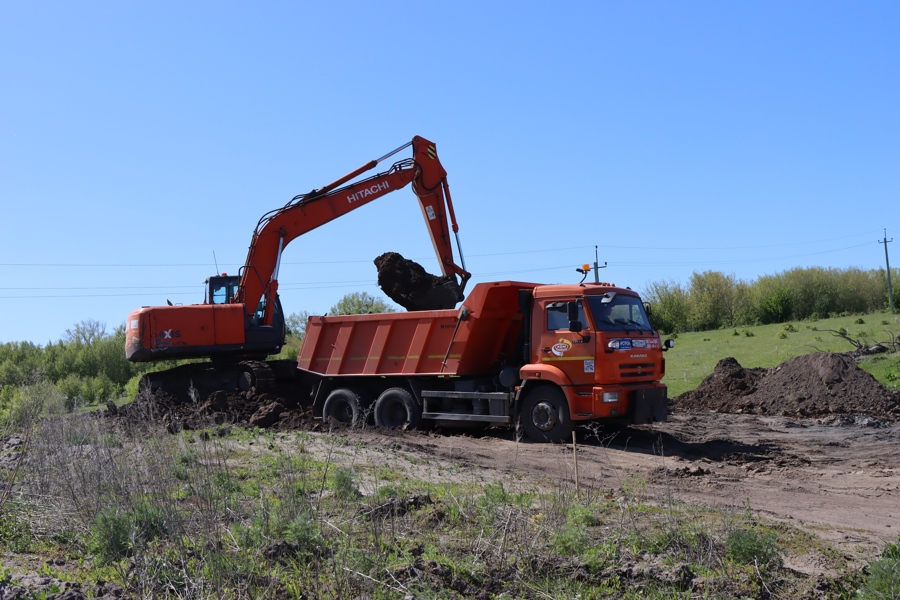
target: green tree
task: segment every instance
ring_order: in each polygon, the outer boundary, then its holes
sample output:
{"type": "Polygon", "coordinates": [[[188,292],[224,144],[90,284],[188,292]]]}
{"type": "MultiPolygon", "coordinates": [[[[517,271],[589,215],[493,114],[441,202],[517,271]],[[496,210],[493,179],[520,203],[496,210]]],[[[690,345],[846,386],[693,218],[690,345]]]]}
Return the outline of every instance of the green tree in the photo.
{"type": "Polygon", "coordinates": [[[92,319],[86,319],[66,330],[63,336],[63,341],[67,343],[73,342],[87,344],[100,340],[107,336],[106,331],[106,324],[92,319]]]}
{"type": "Polygon", "coordinates": [[[693,329],[698,330],[716,329],[734,325],[744,300],[743,286],[739,286],[734,276],[714,271],[706,271],[702,273],[694,272],[691,278],[690,292],[691,308],[691,324],[693,329]]]}
{"type": "Polygon", "coordinates": [[[655,329],[659,330],[665,333],[682,332],[687,331],[689,327],[690,300],[687,292],[680,283],[660,281],[662,282],[651,282],[642,295],[646,301],[650,302],[652,306],[651,321],[655,329]]]}
{"type": "Polygon", "coordinates": [[[367,314],[391,312],[396,312],[382,297],[374,297],[364,292],[355,292],[346,295],[342,298],[329,310],[328,314],[335,315],[367,314]]]}
{"type": "Polygon", "coordinates": [[[288,335],[301,342],[305,336],[307,323],[310,315],[308,311],[303,310],[298,313],[292,313],[286,317],[285,322],[288,335]]]}
{"type": "Polygon", "coordinates": [[[777,277],[766,277],[758,280],[753,286],[755,301],[755,309],[756,319],[760,324],[780,323],[790,320],[794,313],[794,296],[789,288],[777,277]]]}

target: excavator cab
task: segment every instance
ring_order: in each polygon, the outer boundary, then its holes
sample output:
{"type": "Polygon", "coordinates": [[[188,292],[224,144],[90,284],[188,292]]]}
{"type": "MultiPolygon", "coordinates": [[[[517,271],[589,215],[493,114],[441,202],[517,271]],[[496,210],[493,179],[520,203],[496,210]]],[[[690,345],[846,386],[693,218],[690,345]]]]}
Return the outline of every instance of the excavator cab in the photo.
{"type": "Polygon", "coordinates": [[[208,285],[208,296],[210,304],[227,304],[231,303],[234,297],[240,281],[240,276],[230,276],[224,274],[210,277],[207,281],[208,285]]]}

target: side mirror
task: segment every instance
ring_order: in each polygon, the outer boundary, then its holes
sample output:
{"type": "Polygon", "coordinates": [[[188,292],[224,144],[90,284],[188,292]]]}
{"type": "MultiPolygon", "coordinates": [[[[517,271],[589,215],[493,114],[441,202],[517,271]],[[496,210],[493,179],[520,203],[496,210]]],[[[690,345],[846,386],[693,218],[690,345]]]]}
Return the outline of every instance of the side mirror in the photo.
{"type": "Polygon", "coordinates": [[[569,331],[577,333],[583,331],[583,324],[580,322],[579,317],[578,303],[574,301],[567,303],[567,316],[569,323],[569,331]]]}
{"type": "Polygon", "coordinates": [[[652,316],[651,304],[649,302],[645,302],[644,304],[643,302],[644,309],[648,317],[652,316]]]}
{"type": "Polygon", "coordinates": [[[674,348],[675,344],[675,343],[673,339],[668,339],[663,342],[663,351],[667,351],[669,349],[674,348]]]}

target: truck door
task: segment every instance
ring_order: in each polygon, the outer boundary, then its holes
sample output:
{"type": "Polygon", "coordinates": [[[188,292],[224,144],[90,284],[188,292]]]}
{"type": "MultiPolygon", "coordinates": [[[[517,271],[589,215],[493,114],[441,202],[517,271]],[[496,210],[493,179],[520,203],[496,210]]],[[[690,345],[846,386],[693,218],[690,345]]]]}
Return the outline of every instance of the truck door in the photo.
{"type": "Polygon", "coordinates": [[[534,330],[541,332],[539,349],[541,362],[554,366],[562,371],[574,385],[589,385],[593,384],[594,364],[593,344],[583,341],[590,338],[582,300],[577,300],[578,318],[585,329],[579,333],[570,331],[567,304],[563,301],[550,301],[543,304],[543,310],[537,313],[544,322],[535,324],[534,330]]]}

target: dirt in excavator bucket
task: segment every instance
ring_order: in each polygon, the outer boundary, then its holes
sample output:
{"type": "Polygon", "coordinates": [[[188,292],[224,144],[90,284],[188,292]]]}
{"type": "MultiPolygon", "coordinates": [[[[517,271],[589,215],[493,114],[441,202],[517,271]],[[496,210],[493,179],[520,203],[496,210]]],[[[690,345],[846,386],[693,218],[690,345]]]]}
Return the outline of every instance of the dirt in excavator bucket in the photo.
{"type": "Polygon", "coordinates": [[[378,270],[378,284],[389,298],[409,311],[437,310],[454,308],[458,302],[462,300],[462,295],[455,276],[437,276],[427,273],[423,267],[415,262],[404,258],[399,253],[387,252],[376,258],[374,262],[378,270]]]}

